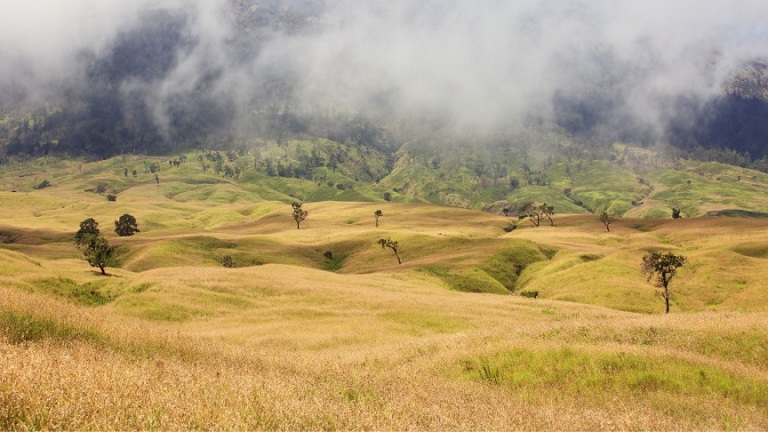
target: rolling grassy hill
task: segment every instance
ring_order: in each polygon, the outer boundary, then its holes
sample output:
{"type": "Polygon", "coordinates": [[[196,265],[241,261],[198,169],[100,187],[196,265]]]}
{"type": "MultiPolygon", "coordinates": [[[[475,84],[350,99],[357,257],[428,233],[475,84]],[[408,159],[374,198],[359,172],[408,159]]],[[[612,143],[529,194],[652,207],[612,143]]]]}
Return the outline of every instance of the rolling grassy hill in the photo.
{"type": "MultiPolygon", "coordinates": [[[[0,196],[0,360],[0,429],[211,429],[768,429],[768,298],[764,281],[768,279],[768,223],[764,219],[720,217],[671,219],[617,218],[609,233],[593,214],[555,214],[554,226],[428,203],[327,201],[304,203],[309,216],[297,231],[288,202],[307,194],[305,181],[294,179],[294,192],[276,192],[275,178],[245,183],[221,178],[189,164],[160,171],[158,184],[150,174],[124,177],[124,167],[142,169],[144,159],[115,159],[91,163],[45,160],[4,168],[0,196]],[[672,314],[662,315],[663,301],[640,273],[641,256],[651,250],[672,251],[690,259],[672,282],[672,314]],[[118,252],[102,277],[82,259],[72,239],[80,221],[92,216],[118,252]],[[125,212],[136,216],[141,232],[132,237],[116,237],[112,222],[125,212]],[[375,242],[386,237],[399,241],[402,266],[375,242]],[[118,196],[114,203],[93,191],[101,183],[118,196]],[[524,291],[539,291],[537,300],[516,295],[524,291]],[[31,188],[46,178],[53,186],[37,190],[31,188]],[[234,269],[221,266],[224,256],[232,257],[234,269]],[[376,229],[373,212],[384,212],[376,229]]],[[[732,179],[719,165],[695,165],[675,171],[692,180],[690,188],[660,171],[646,176],[657,196],[660,209],[672,200],[690,199],[699,212],[721,210],[700,197],[726,181],[758,212],[762,177],[734,171],[732,179]]],[[[377,189],[353,186],[364,195],[377,189]]],[[[655,204],[647,198],[636,209],[655,204]]]]}

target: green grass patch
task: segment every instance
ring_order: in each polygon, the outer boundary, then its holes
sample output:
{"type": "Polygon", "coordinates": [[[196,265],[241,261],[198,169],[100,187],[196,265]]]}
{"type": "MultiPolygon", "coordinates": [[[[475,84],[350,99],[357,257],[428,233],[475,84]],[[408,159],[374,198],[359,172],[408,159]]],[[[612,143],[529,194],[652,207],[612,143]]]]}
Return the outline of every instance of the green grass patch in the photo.
{"type": "Polygon", "coordinates": [[[650,208],[641,212],[640,216],[641,218],[650,219],[662,219],[671,218],[672,213],[671,208],[662,208],[656,207],[654,208],[650,208]]]}
{"type": "Polygon", "coordinates": [[[343,268],[345,257],[337,254],[335,256],[331,250],[327,250],[323,255],[325,259],[322,265],[323,270],[335,272],[340,270],[343,268]]]}
{"type": "Polygon", "coordinates": [[[586,208],[593,212],[604,210],[614,215],[622,215],[633,206],[632,202],[641,201],[650,191],[649,187],[640,183],[639,177],[630,170],[613,164],[607,161],[592,161],[579,168],[573,168],[572,192],[571,196],[586,208]]]}
{"type": "Polygon", "coordinates": [[[439,278],[452,290],[471,293],[489,293],[505,295],[510,293],[508,289],[498,281],[481,270],[477,269],[471,269],[460,272],[453,272],[442,266],[428,266],[421,269],[425,273],[439,278]]]}
{"type": "Polygon", "coordinates": [[[63,277],[52,277],[32,280],[31,284],[33,291],[57,296],[85,306],[100,306],[111,302],[117,298],[118,294],[107,289],[107,283],[103,281],[91,282],[80,284],[71,279],[63,277]]]}
{"type": "MultiPolygon", "coordinates": [[[[237,255],[233,252],[239,245],[235,242],[221,240],[212,236],[191,236],[193,237],[180,238],[157,242],[148,247],[119,251],[119,258],[125,269],[136,272],[140,272],[157,268],[185,266],[221,266],[221,258],[225,255],[237,255]]],[[[238,264],[247,265],[252,261],[262,262],[255,258],[243,258],[238,260],[238,264]]]]}
{"type": "MultiPolygon", "coordinates": [[[[514,291],[517,286],[518,279],[523,270],[532,263],[548,259],[548,255],[544,253],[540,247],[529,241],[515,240],[513,244],[497,252],[485,261],[478,267],[489,276],[494,279],[509,291],[514,291]]],[[[545,251],[551,252],[550,248],[545,251]]]]}
{"type": "Polygon", "coordinates": [[[101,336],[92,329],[60,322],[47,317],[40,317],[27,313],[5,310],[0,310],[0,332],[10,343],[17,344],[47,340],[62,342],[78,340],[95,341],[101,341],[101,336]]]}
{"type": "Polygon", "coordinates": [[[697,403],[710,398],[734,401],[740,404],[764,406],[768,403],[768,383],[763,380],[741,376],[707,365],[665,356],[654,356],[634,354],[623,352],[588,352],[567,347],[538,350],[517,349],[485,357],[461,360],[460,365],[465,377],[479,382],[510,387],[528,394],[550,394],[558,391],[562,396],[586,394],[591,398],[598,397],[602,394],[614,396],[618,393],[624,393],[639,397],[653,397],[658,394],[693,397],[697,403]]]}
{"type": "Polygon", "coordinates": [[[142,297],[130,297],[123,298],[115,302],[115,306],[129,315],[144,319],[155,321],[176,322],[185,322],[200,317],[208,316],[209,314],[202,310],[185,306],[178,304],[165,302],[159,299],[142,297]]]}
{"type": "Polygon", "coordinates": [[[737,253],[748,257],[766,259],[768,258],[768,245],[760,243],[749,243],[745,244],[742,244],[735,247],[732,250],[737,253]]]}
{"type": "Polygon", "coordinates": [[[480,293],[509,294],[507,288],[498,281],[481,270],[470,270],[461,274],[453,275],[447,278],[446,282],[455,290],[465,292],[480,293]]]}
{"type": "MultiPolygon", "coordinates": [[[[557,225],[557,214],[580,214],[587,213],[586,209],[576,204],[572,199],[565,195],[562,190],[547,186],[526,185],[507,195],[506,200],[511,203],[522,203],[527,202],[546,203],[554,207],[555,214],[553,218],[555,225],[557,225]]],[[[542,223],[549,225],[548,220],[542,223]]]]}
{"type": "Polygon", "coordinates": [[[665,189],[651,196],[655,201],[664,202],[670,207],[676,207],[681,209],[684,216],[699,216],[701,206],[711,203],[720,206],[727,205],[733,209],[717,211],[707,215],[750,217],[764,217],[764,212],[768,199],[765,194],[765,178],[764,174],[716,163],[687,162],[682,164],[681,170],[661,170],[653,171],[647,175],[652,182],[664,185],[665,189]],[[738,181],[739,177],[743,175],[745,179],[750,174],[754,174],[754,180],[746,181],[738,181]]]}
{"type": "Polygon", "coordinates": [[[465,330],[466,326],[465,321],[454,318],[433,314],[421,312],[399,311],[389,312],[380,315],[381,319],[407,327],[409,333],[419,334],[430,333],[453,333],[465,330]]]}

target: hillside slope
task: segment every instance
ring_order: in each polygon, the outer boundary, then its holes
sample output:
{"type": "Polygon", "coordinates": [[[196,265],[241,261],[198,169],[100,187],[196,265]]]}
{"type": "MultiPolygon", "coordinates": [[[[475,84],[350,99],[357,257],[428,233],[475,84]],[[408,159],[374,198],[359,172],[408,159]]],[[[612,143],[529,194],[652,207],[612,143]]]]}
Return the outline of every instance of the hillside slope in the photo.
{"type": "Polygon", "coordinates": [[[528,203],[553,205],[557,214],[599,213],[604,211],[611,215],[646,218],[670,218],[674,207],[685,217],[729,215],[761,217],[768,213],[768,174],[723,163],[668,159],[649,150],[618,144],[603,152],[601,158],[591,160],[586,153],[580,156],[510,155],[507,159],[487,160],[478,149],[467,148],[449,158],[431,150],[403,150],[388,156],[375,150],[317,139],[267,143],[234,151],[201,151],[154,157],[127,155],[95,162],[49,157],[25,161],[6,161],[0,165],[0,190],[30,192],[47,182],[53,186],[114,195],[131,194],[133,188],[144,187],[176,202],[203,201],[217,204],[256,201],[277,201],[422,202],[515,215],[528,203]]]}
{"type": "MultiPolygon", "coordinates": [[[[261,181],[243,182],[209,173],[190,163],[160,171],[156,180],[151,173],[125,177],[121,174],[130,168],[158,163],[141,159],[116,159],[86,164],[43,160],[17,168],[25,177],[6,174],[2,184],[21,186],[18,192],[0,192],[0,228],[4,248],[36,260],[78,259],[80,255],[71,240],[81,220],[93,217],[118,251],[110,267],[133,274],[171,267],[220,267],[223,258],[229,256],[236,267],[280,264],[353,274],[369,274],[383,271],[414,272],[434,276],[449,288],[467,291],[506,293],[532,289],[544,297],[595,304],[622,310],[649,312],[658,311],[654,290],[638,275],[641,256],[651,250],[668,250],[689,256],[692,264],[682,270],[673,301],[676,310],[763,310],[768,303],[761,292],[762,252],[758,245],[766,235],[763,219],[711,218],[654,219],[618,217],[608,233],[594,215],[562,215],[556,210],[552,227],[547,220],[538,227],[523,219],[425,203],[321,201],[304,203],[309,216],[297,231],[288,202],[299,199],[313,186],[300,179],[265,178],[261,181]],[[112,222],[126,212],[138,218],[141,234],[122,238],[112,234],[112,222]],[[399,241],[400,266],[390,250],[382,250],[376,243],[381,237],[399,241]],[[52,186],[36,190],[28,186],[37,184],[44,176],[52,186]],[[292,191],[278,192],[283,180],[295,182],[292,191]],[[374,227],[374,211],[381,210],[380,227],[374,227]],[[115,201],[104,199],[113,192],[115,201]]],[[[678,170],[654,171],[643,184],[661,184],[632,212],[661,213],[660,203],[674,202],[689,213],[724,213],[733,208],[759,215],[765,199],[763,192],[768,177],[717,164],[688,164],[678,170]]],[[[361,194],[364,186],[353,186],[361,194]]]]}

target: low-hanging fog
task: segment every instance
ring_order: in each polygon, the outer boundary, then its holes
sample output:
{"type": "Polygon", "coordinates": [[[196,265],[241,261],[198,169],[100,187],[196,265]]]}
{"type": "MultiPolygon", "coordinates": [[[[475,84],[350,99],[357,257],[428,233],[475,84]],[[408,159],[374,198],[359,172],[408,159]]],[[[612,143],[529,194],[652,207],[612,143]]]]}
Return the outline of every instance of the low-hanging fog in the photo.
{"type": "Polygon", "coordinates": [[[692,122],[711,98],[722,97],[743,67],[768,58],[768,2],[755,0],[671,1],[558,0],[474,1],[450,0],[263,0],[69,0],[4,0],[0,8],[0,110],[52,101],[78,104],[76,119],[81,122],[95,116],[135,128],[131,140],[147,132],[171,138],[173,129],[198,128],[201,133],[224,128],[230,133],[271,124],[264,118],[289,113],[300,118],[385,114],[389,119],[436,118],[446,124],[483,130],[535,121],[553,121],[573,132],[609,139],[662,140],[672,118],[679,123],[692,122]]]}

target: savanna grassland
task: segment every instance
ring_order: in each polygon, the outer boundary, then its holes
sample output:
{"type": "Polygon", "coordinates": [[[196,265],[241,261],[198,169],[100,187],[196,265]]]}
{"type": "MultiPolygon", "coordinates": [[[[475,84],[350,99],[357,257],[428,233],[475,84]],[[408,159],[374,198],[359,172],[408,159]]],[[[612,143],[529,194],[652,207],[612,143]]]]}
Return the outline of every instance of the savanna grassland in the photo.
{"type": "Polygon", "coordinates": [[[554,227],[465,209],[421,203],[320,201],[303,203],[309,215],[298,230],[291,216],[290,196],[280,196],[260,182],[245,185],[182,169],[161,171],[158,182],[148,174],[124,177],[124,166],[142,166],[142,161],[114,159],[93,163],[59,161],[4,170],[0,202],[0,429],[164,429],[370,429],[479,430],[499,429],[766,430],[768,422],[768,220],[751,218],[615,219],[609,233],[593,214],[554,215],[554,227]],[[663,315],[663,301],[640,272],[641,257],[652,249],[686,255],[689,261],[672,282],[672,313],[663,315]],[[90,216],[100,222],[101,231],[117,249],[105,276],[82,259],[72,240],[79,223],[90,216]],[[126,212],[136,217],[141,231],[133,237],[117,237],[113,221],[126,212]],[[378,246],[380,237],[399,241],[400,266],[391,250],[378,246]],[[118,196],[113,203],[93,190],[99,183],[118,196]],[[49,178],[51,186],[36,191],[29,186],[49,178]],[[377,229],[372,214],[382,209],[377,229]],[[538,291],[536,300],[518,294],[538,291]],[[230,256],[233,268],[220,264],[230,256]]]}

